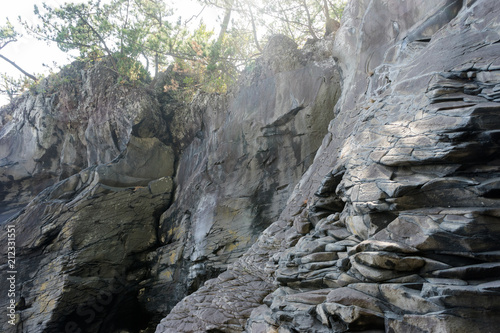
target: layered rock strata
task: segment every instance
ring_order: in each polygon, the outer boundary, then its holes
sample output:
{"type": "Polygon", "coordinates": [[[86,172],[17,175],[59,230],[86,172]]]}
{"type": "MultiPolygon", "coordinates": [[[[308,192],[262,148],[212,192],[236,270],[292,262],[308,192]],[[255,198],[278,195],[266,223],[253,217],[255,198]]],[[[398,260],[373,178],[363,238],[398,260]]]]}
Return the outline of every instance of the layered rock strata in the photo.
{"type": "MultiPolygon", "coordinates": [[[[76,62],[57,76],[44,81],[37,91],[24,95],[1,111],[13,116],[1,128],[3,187],[2,209],[15,216],[1,222],[15,227],[16,269],[16,310],[15,326],[2,320],[2,332],[93,332],[146,327],[150,316],[142,310],[137,300],[140,282],[147,276],[146,259],[148,252],[157,247],[157,229],[159,216],[168,206],[172,197],[175,155],[174,150],[159,139],[165,137],[166,125],[155,96],[146,89],[115,84],[117,76],[102,63],[89,69],[76,62]],[[22,206],[44,186],[48,186],[26,205],[22,206]]],[[[0,282],[3,290],[7,290],[10,286],[5,279],[0,282]]],[[[6,308],[9,297],[1,299],[2,307],[6,308]]],[[[5,256],[1,262],[1,267],[8,270],[5,256]]],[[[1,234],[2,243],[7,244],[6,234],[1,234]]]]}
{"type": "Polygon", "coordinates": [[[343,92],[334,118],[312,165],[298,184],[279,219],[263,232],[256,243],[224,273],[181,301],[159,325],[156,332],[325,332],[496,332],[499,322],[499,244],[498,153],[500,62],[500,9],[495,1],[365,1],[350,1],[337,37],[334,52],[342,68],[343,92]]]}

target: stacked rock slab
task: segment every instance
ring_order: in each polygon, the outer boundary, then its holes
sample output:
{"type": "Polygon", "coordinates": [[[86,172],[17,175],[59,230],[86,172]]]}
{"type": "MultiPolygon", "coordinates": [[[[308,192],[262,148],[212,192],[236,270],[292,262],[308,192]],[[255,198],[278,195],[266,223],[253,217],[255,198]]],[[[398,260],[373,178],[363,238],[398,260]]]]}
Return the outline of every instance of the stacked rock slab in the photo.
{"type": "Polygon", "coordinates": [[[343,72],[343,91],[335,117],[312,165],[297,186],[280,218],[262,233],[257,242],[223,274],[180,302],[157,328],[156,332],[389,332],[496,332],[500,323],[500,238],[499,165],[500,93],[500,8],[495,0],[459,1],[381,1],[364,0],[349,2],[334,48],[343,72]]]}

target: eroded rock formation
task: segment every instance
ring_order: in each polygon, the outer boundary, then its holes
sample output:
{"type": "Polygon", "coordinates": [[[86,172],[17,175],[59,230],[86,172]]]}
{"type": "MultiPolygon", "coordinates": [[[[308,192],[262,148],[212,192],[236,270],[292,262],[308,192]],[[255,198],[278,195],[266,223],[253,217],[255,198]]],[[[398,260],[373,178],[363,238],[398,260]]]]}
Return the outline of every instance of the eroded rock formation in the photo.
{"type": "MultiPolygon", "coordinates": [[[[122,328],[147,326],[149,316],[142,312],[137,300],[138,283],[146,278],[148,271],[145,265],[147,253],[157,246],[158,217],[168,206],[172,198],[175,154],[172,148],[160,140],[164,138],[167,127],[155,96],[145,89],[116,85],[116,75],[102,63],[89,69],[75,62],[59,76],[46,80],[37,89],[42,90],[24,95],[2,110],[12,116],[1,129],[1,141],[3,152],[3,209],[16,214],[4,223],[15,226],[16,233],[16,290],[17,310],[14,327],[2,319],[2,332],[82,332],[113,331],[122,328]],[[29,204],[22,206],[25,201],[36,196],[29,204]],[[37,195],[36,190],[49,185],[37,195]]],[[[2,298],[2,307],[6,308],[9,298],[2,298]]],[[[0,283],[2,290],[7,290],[7,280],[0,283]]],[[[6,269],[7,263],[4,256],[1,267],[6,269]]],[[[7,244],[5,232],[1,238],[7,244]]]]}
{"type": "Polygon", "coordinates": [[[349,2],[333,51],[342,69],[343,92],[333,120],[313,163],[299,183],[278,220],[265,230],[254,245],[224,273],[181,301],[159,325],[156,332],[348,332],[496,332],[499,322],[499,242],[498,137],[500,102],[500,8],[494,0],[460,1],[381,1],[363,0],[349,2]]]}
{"type": "MultiPolygon", "coordinates": [[[[500,217],[499,203],[500,53],[500,9],[495,0],[444,0],[432,1],[362,0],[350,2],[334,40],[316,41],[299,50],[293,42],[279,35],[272,39],[258,63],[228,95],[197,95],[191,106],[179,102],[163,88],[171,73],[164,73],[147,88],[116,85],[116,76],[102,64],[89,68],[77,63],[1,110],[0,146],[1,186],[0,223],[16,226],[17,265],[16,326],[0,321],[4,332],[294,332],[496,332],[499,323],[500,217]],[[343,91],[339,99],[339,72],[343,91]]],[[[0,266],[6,272],[6,256],[2,256],[0,266]]],[[[5,309],[8,299],[0,297],[0,307],[5,309]]],[[[7,280],[1,280],[1,290],[7,290],[7,280]]]]}
{"type": "Polygon", "coordinates": [[[150,311],[169,311],[184,295],[197,289],[206,279],[217,276],[246,251],[255,241],[261,232],[278,217],[295,185],[312,161],[327,129],[326,125],[333,114],[333,107],[340,94],[338,73],[331,54],[332,41],[322,41],[300,52],[294,42],[284,36],[276,36],[269,43],[263,57],[253,70],[242,78],[238,87],[227,96],[199,95],[193,102],[200,126],[192,142],[185,147],[180,157],[176,182],[177,189],[174,203],[162,216],[159,223],[159,232],[162,245],[154,255],[152,280],[143,296],[150,311]],[[166,290],[172,295],[168,301],[154,296],[166,290]]]}

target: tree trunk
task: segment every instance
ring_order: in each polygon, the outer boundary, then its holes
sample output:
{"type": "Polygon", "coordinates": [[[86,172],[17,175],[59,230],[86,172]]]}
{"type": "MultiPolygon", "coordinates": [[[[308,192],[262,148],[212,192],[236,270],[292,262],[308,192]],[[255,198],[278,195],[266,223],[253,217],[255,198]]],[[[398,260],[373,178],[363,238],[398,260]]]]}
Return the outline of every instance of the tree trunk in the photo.
{"type": "Polygon", "coordinates": [[[323,0],[323,9],[326,20],[325,25],[325,37],[337,31],[340,25],[338,21],[332,18],[329,14],[329,12],[327,0],[323,0]]]}
{"type": "Polygon", "coordinates": [[[221,25],[221,30],[218,37],[217,41],[217,45],[222,45],[223,39],[227,31],[229,24],[233,6],[234,0],[229,0],[227,4],[223,21],[221,25]]]}
{"type": "Polygon", "coordinates": [[[247,3],[248,8],[251,20],[252,27],[255,44],[260,53],[261,51],[262,53],[262,49],[259,43],[257,35],[256,27],[254,18],[250,4],[247,3]]]}
{"type": "Polygon", "coordinates": [[[310,14],[308,6],[305,0],[303,0],[302,3],[307,16],[307,24],[309,32],[314,39],[318,39],[314,31],[312,19],[310,14]]]}
{"type": "Polygon", "coordinates": [[[221,27],[217,40],[212,50],[210,59],[209,64],[207,68],[210,70],[215,70],[216,64],[220,58],[223,40],[228,28],[233,7],[234,0],[228,0],[225,10],[224,18],[221,27]]]}

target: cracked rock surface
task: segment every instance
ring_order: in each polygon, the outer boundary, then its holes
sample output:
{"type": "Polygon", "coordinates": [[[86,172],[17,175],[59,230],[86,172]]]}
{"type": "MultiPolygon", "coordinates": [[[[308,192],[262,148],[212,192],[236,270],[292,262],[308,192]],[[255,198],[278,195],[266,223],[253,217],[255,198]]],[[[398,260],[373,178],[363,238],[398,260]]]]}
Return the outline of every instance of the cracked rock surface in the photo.
{"type": "MultiPolygon", "coordinates": [[[[131,159],[133,149],[130,144],[124,156],[108,164],[88,168],[46,189],[27,205],[20,214],[8,223],[16,226],[16,238],[19,290],[23,300],[23,305],[16,318],[18,332],[61,332],[76,330],[91,332],[106,330],[111,332],[134,321],[143,326],[144,316],[136,300],[141,281],[147,276],[147,252],[157,245],[157,226],[159,214],[168,206],[173,191],[172,178],[173,152],[155,138],[147,139],[132,139],[131,142],[143,142],[141,153],[150,166],[140,168],[159,178],[148,179],[123,166],[138,163],[131,159]],[[160,173],[154,169],[162,165],[160,173]]],[[[13,328],[6,323],[3,329],[7,332],[13,328]]]]}
{"type": "MultiPolygon", "coordinates": [[[[147,326],[150,315],[143,311],[137,300],[141,283],[148,274],[147,255],[158,243],[157,229],[159,216],[169,205],[174,189],[173,183],[175,154],[173,148],[164,142],[166,126],[156,97],[146,89],[116,85],[116,76],[102,63],[89,69],[77,62],[65,68],[59,75],[46,80],[32,92],[25,94],[2,109],[2,126],[0,130],[1,170],[1,225],[8,224],[16,227],[16,310],[15,327],[1,320],[1,332],[107,332],[147,326]]],[[[1,290],[8,290],[7,280],[0,281],[1,290]]],[[[6,271],[7,262],[4,256],[0,265],[6,271]]],[[[7,245],[7,234],[3,233],[0,240],[7,245]]],[[[7,306],[8,298],[1,298],[2,308],[7,306]]]]}
{"type": "Polygon", "coordinates": [[[141,298],[149,311],[165,315],[186,295],[198,289],[206,280],[217,276],[246,251],[256,240],[262,231],[278,217],[297,182],[310,164],[327,130],[328,121],[333,115],[333,108],[340,94],[337,66],[331,55],[333,40],[321,40],[303,50],[298,50],[294,42],[284,36],[275,36],[270,41],[263,56],[252,71],[243,75],[238,84],[229,94],[222,96],[199,94],[193,102],[193,111],[199,124],[198,130],[189,144],[184,144],[178,163],[175,199],[171,206],[161,217],[159,223],[160,246],[151,256],[152,275],[141,298]],[[157,296],[165,293],[170,295],[168,299],[157,296]]]}
{"type": "Polygon", "coordinates": [[[75,62],[62,70],[59,74],[43,80],[31,93],[25,94],[1,109],[0,146],[0,224],[12,216],[45,188],[88,167],[110,162],[125,150],[132,133],[139,137],[152,137],[166,131],[166,125],[158,112],[159,106],[155,98],[145,90],[116,85],[116,78],[112,71],[103,63],[87,69],[83,63],[75,62]]]}
{"type": "MultiPolygon", "coordinates": [[[[2,332],[158,332],[497,332],[500,309],[500,164],[499,160],[500,96],[500,8],[495,0],[351,0],[334,39],[311,42],[301,50],[285,36],[273,36],[258,63],[227,96],[198,94],[190,106],[174,100],[162,87],[172,73],[165,73],[146,89],[118,85],[103,63],[89,69],[77,63],[0,110],[0,225],[15,225],[18,268],[15,328],[1,321],[2,332]]],[[[8,290],[8,280],[0,281],[1,290],[8,290]]],[[[0,266],[6,272],[6,256],[1,257],[0,266]]],[[[6,309],[8,299],[0,298],[0,307],[6,309]]],[[[6,234],[1,234],[0,243],[6,244],[6,234]]]]}

